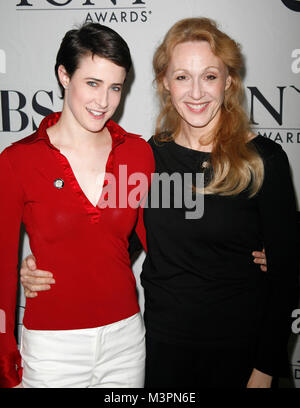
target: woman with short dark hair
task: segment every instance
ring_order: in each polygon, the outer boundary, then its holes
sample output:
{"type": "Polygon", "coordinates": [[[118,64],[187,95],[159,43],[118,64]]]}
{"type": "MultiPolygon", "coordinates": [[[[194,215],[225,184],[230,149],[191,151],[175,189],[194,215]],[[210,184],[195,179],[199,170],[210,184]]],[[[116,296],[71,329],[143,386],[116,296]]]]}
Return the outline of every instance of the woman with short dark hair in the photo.
{"type": "Polygon", "coordinates": [[[137,301],[135,279],[132,272],[128,250],[128,240],[137,223],[138,205],[127,205],[121,208],[105,204],[108,190],[115,187],[116,199],[127,200],[135,185],[128,185],[125,196],[121,198],[120,179],[126,183],[132,174],[143,173],[150,180],[150,174],[155,169],[151,147],[138,136],[128,133],[110,119],[119,105],[124,82],[131,65],[131,57],[127,44],[115,31],[99,24],[87,24],[78,29],[67,32],[58,51],[55,71],[64,99],[62,112],[52,114],[44,119],[35,133],[5,149],[0,158],[0,221],[1,227],[0,248],[1,266],[0,307],[6,314],[6,333],[0,333],[0,384],[5,387],[17,386],[22,380],[16,368],[20,368],[20,357],[14,336],[15,307],[16,303],[18,250],[20,223],[24,222],[30,241],[30,245],[40,267],[54,271],[57,281],[56,289],[34,299],[27,299],[22,336],[21,352],[23,369],[22,386],[27,387],[143,387],[145,361],[144,328],[137,301]],[[125,166],[127,172],[119,174],[125,166]],[[69,282],[75,283],[70,290],[69,282]]]}

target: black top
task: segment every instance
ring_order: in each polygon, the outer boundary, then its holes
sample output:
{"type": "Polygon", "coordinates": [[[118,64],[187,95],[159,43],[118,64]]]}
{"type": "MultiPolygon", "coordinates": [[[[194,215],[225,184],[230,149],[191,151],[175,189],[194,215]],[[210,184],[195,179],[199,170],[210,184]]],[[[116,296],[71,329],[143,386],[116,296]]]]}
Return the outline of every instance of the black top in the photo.
{"type": "MultiPolygon", "coordinates": [[[[286,346],[289,333],[291,310],[297,306],[299,261],[299,241],[297,228],[295,199],[287,157],[280,145],[259,135],[252,142],[264,160],[265,174],[262,189],[250,200],[246,191],[236,196],[204,195],[204,215],[198,219],[186,219],[187,208],[174,208],[174,192],[171,187],[171,208],[151,208],[150,198],[148,208],[144,208],[144,221],[147,233],[148,252],[143,267],[141,279],[145,292],[145,321],[148,335],[167,342],[186,344],[196,343],[205,347],[205,344],[255,344],[256,356],[254,367],[271,375],[282,374],[282,364],[286,357],[286,346]],[[253,263],[252,251],[264,248],[267,253],[268,273],[261,272],[260,267],[253,263]]],[[[182,147],[174,142],[158,143],[152,138],[148,141],[153,150],[156,163],[156,173],[191,173],[195,176],[197,172],[204,172],[206,183],[211,176],[211,168],[206,166],[211,154],[182,147]]]]}

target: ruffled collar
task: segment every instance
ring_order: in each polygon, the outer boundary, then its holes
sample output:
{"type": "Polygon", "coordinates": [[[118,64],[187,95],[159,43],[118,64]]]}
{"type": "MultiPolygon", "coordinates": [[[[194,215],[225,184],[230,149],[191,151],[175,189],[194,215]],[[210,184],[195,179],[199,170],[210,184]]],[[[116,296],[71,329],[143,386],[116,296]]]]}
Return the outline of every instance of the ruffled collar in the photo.
{"type": "MultiPolygon", "coordinates": [[[[43,141],[50,147],[64,171],[65,178],[69,183],[74,192],[86,210],[92,223],[99,223],[103,209],[99,205],[94,206],[85,195],[78,182],[68,160],[51,142],[47,133],[47,129],[57,123],[61,114],[60,112],[55,112],[43,119],[37,131],[32,135],[16,143],[31,144],[39,141],[43,141]]],[[[107,161],[105,170],[106,174],[110,173],[114,173],[115,159],[115,151],[116,147],[125,141],[128,133],[120,126],[111,120],[110,120],[105,124],[110,133],[112,140],[112,148],[107,161]]],[[[103,183],[106,185],[107,181],[103,183]]],[[[100,200],[102,199],[102,194],[100,200]]]]}
{"type": "MultiPolygon", "coordinates": [[[[61,112],[54,112],[48,116],[43,119],[37,131],[32,135],[28,137],[17,142],[18,143],[34,143],[40,140],[43,140],[53,148],[56,149],[50,142],[49,137],[47,133],[47,129],[57,123],[61,115],[61,112]]],[[[121,143],[125,140],[127,133],[123,128],[113,121],[109,120],[105,125],[109,131],[111,135],[112,139],[112,148],[121,143]]]]}

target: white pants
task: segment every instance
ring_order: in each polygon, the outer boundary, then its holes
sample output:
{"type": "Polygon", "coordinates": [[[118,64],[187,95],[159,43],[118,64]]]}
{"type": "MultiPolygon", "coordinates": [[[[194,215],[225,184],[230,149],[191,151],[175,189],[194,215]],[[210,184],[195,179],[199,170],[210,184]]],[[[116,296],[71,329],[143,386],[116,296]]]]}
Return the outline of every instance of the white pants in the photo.
{"type": "Polygon", "coordinates": [[[128,318],[112,324],[100,327],[87,329],[51,331],[27,330],[24,326],[22,332],[21,351],[23,366],[23,376],[22,383],[25,388],[81,388],[85,387],[98,388],[141,388],[144,384],[145,342],[145,331],[142,317],[139,313],[128,318]]]}

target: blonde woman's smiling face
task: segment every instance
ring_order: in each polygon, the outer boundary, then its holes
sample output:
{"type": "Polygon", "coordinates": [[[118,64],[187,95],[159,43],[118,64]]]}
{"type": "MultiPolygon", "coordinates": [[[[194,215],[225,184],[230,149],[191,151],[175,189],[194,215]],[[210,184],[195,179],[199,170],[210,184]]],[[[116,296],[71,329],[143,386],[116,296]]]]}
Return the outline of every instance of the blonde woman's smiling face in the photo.
{"type": "Polygon", "coordinates": [[[173,105],[180,116],[184,127],[201,128],[208,131],[212,130],[217,123],[221,112],[221,107],[223,103],[225,91],[231,85],[231,78],[228,74],[227,68],[220,58],[213,53],[208,42],[204,41],[183,42],[174,47],[164,80],[164,86],[169,91],[173,105]]]}

